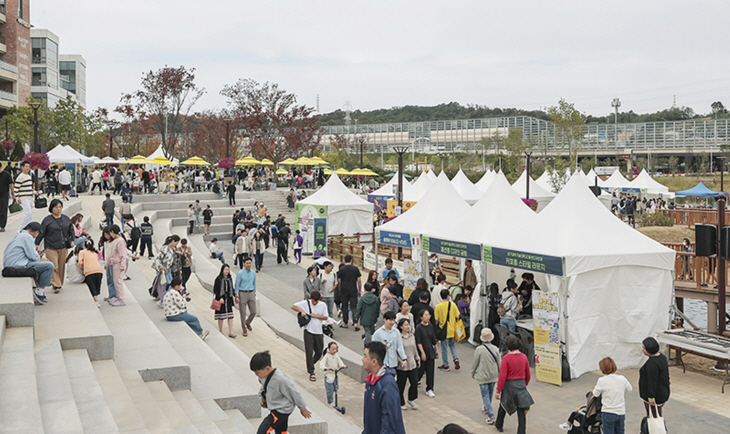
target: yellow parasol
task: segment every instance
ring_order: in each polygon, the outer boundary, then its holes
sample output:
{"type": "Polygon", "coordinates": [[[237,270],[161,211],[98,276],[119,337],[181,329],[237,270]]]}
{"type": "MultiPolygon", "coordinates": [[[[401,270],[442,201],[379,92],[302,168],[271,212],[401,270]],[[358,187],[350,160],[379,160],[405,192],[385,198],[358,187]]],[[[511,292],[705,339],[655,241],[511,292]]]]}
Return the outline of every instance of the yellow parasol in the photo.
{"type": "Polygon", "coordinates": [[[316,163],[312,163],[307,157],[301,157],[295,161],[294,164],[299,165],[316,165],[316,163]]]}
{"type": "Polygon", "coordinates": [[[264,158],[261,162],[260,164],[263,165],[274,165],[274,163],[270,160],[266,158],[264,158]]]}
{"type": "Polygon", "coordinates": [[[324,169],[324,171],[323,171],[325,175],[329,175],[328,176],[332,174],[332,171],[329,169],[324,169]]]}
{"type": "Polygon", "coordinates": [[[361,173],[359,174],[366,176],[377,176],[378,174],[369,169],[365,168],[367,169],[361,169],[361,173]]]}
{"type": "Polygon", "coordinates": [[[235,164],[238,166],[245,165],[257,165],[262,163],[251,156],[247,156],[240,160],[237,160],[235,164]]]}
{"type": "Polygon", "coordinates": [[[279,163],[279,164],[284,165],[294,165],[296,164],[295,160],[291,159],[292,158],[287,158],[287,159],[279,163]]]}
{"type": "Polygon", "coordinates": [[[351,175],[352,173],[347,171],[346,169],[342,168],[335,170],[335,172],[339,175],[351,175]]]}
{"type": "Polygon", "coordinates": [[[206,162],[206,161],[199,157],[193,157],[180,163],[182,165],[192,165],[199,166],[210,165],[210,163],[206,162]]]}
{"type": "Polygon", "coordinates": [[[279,169],[274,172],[278,175],[285,175],[289,172],[285,169],[279,169]]]}
{"type": "Polygon", "coordinates": [[[314,157],[308,160],[312,163],[315,163],[315,165],[326,165],[329,163],[319,157],[314,157]]]}
{"type": "Polygon", "coordinates": [[[167,159],[163,156],[159,156],[149,161],[149,163],[159,165],[174,165],[176,164],[167,159]]]}
{"type": "Polygon", "coordinates": [[[151,162],[144,157],[140,155],[137,155],[128,160],[125,161],[124,164],[146,164],[151,162]]]}

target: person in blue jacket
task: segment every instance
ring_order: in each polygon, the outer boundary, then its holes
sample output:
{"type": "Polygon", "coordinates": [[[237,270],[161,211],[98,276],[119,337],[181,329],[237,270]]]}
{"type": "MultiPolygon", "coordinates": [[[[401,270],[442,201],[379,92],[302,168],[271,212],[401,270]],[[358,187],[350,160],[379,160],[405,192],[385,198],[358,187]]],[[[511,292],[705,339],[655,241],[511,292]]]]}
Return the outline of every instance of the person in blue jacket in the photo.
{"type": "Polygon", "coordinates": [[[364,427],[363,434],[405,434],[405,430],[400,405],[399,391],[395,376],[395,369],[384,367],[384,361],[386,353],[386,348],[384,344],[373,340],[365,346],[363,360],[363,369],[368,373],[365,382],[366,387],[364,401],[364,427]]]}

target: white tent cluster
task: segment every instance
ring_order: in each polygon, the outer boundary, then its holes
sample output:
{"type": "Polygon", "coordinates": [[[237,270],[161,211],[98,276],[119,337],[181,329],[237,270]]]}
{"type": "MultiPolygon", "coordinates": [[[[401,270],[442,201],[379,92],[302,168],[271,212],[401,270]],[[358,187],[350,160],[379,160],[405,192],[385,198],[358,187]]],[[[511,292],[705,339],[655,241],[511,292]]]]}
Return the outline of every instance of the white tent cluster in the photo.
{"type": "Polygon", "coordinates": [[[333,172],[328,181],[316,192],[307,198],[297,202],[297,206],[303,206],[326,207],[327,223],[327,234],[342,234],[347,236],[357,233],[363,233],[372,232],[372,220],[373,204],[353,193],[344,185],[337,174],[333,172]]]}
{"type": "Polygon", "coordinates": [[[477,185],[486,186],[484,192],[472,207],[442,172],[419,202],[403,215],[377,228],[377,242],[394,245],[393,240],[405,247],[419,247],[418,234],[423,242],[423,249],[444,254],[438,246],[461,246],[455,250],[448,250],[448,256],[473,259],[479,282],[471,303],[471,328],[480,320],[486,321],[485,301],[481,299],[482,288],[493,281],[502,286],[512,269],[523,269],[534,273],[542,290],[558,292],[560,303],[560,336],[573,377],[595,370],[599,360],[610,354],[621,368],[638,367],[642,361],[641,342],[644,338],[665,330],[669,322],[675,252],[650,239],[617,219],[587,187],[593,184],[591,177],[579,172],[573,175],[557,196],[530,181],[530,197],[541,197],[545,203],[541,212],[534,213],[521,201],[527,180],[524,174],[521,183],[510,186],[503,174],[491,172],[484,175],[477,185]],[[519,256],[532,258],[522,263],[509,259],[519,256]]]}

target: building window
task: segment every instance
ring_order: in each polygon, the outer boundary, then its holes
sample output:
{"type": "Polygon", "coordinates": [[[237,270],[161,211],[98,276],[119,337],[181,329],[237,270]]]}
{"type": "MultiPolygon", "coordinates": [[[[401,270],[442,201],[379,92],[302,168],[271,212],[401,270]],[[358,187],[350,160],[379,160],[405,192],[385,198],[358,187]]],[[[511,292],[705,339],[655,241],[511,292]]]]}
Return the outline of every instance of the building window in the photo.
{"type": "Polygon", "coordinates": [[[32,64],[44,64],[46,61],[46,38],[32,38],[32,64]]]}
{"type": "Polygon", "coordinates": [[[31,86],[45,86],[47,82],[46,72],[46,68],[42,68],[32,67],[32,79],[31,86]]]}
{"type": "Polygon", "coordinates": [[[18,18],[23,19],[24,19],[24,11],[23,0],[18,0],[18,18]]]}

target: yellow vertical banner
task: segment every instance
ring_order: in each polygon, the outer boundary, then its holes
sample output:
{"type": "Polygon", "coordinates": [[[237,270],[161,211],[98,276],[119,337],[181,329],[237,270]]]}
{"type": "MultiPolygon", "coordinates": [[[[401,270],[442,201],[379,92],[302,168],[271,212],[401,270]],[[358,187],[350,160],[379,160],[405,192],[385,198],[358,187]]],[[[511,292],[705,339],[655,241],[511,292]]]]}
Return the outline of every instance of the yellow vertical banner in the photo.
{"type": "Polygon", "coordinates": [[[552,384],[561,385],[562,381],[559,333],[559,297],[557,292],[533,291],[532,297],[533,303],[533,317],[536,375],[537,380],[552,384]]]}

